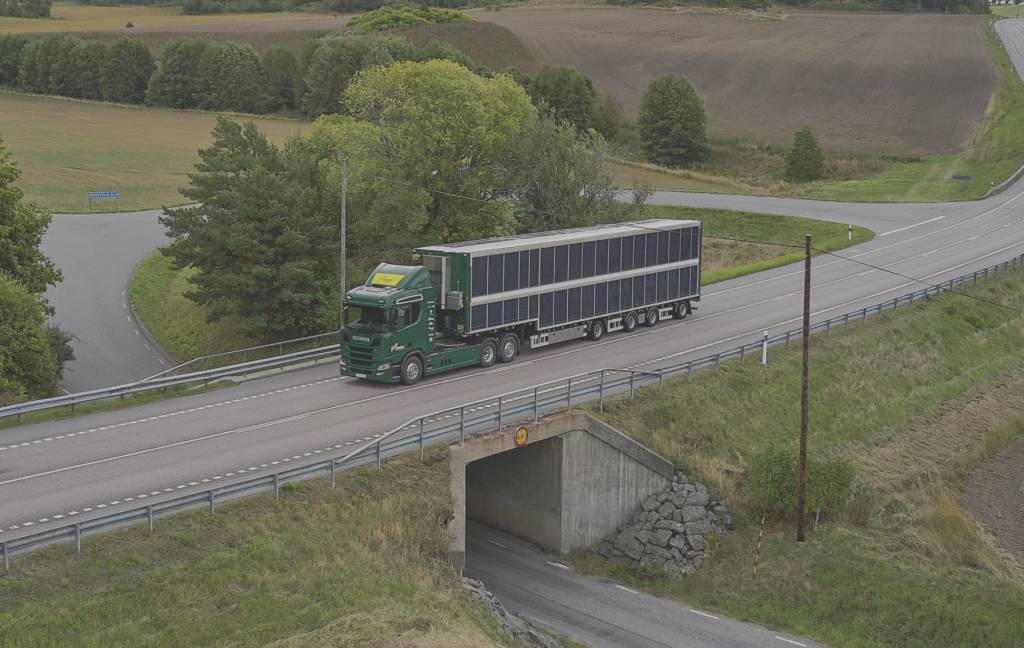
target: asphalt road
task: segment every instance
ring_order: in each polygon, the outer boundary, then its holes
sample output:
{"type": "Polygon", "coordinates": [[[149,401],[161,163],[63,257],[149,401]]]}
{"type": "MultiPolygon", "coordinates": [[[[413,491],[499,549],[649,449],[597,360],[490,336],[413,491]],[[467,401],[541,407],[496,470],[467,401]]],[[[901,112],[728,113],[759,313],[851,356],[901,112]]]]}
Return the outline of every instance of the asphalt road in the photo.
{"type": "Polygon", "coordinates": [[[42,243],[42,250],[63,270],[64,280],[45,294],[56,311],[54,321],[73,335],[74,360],[66,365],[61,387],[71,393],[125,383],[152,375],[170,366],[166,358],[145,339],[128,306],[127,285],[135,266],[158,246],[166,241],[163,227],[157,223],[158,210],[141,212],[106,214],[55,215],[42,243]]]}
{"type": "Polygon", "coordinates": [[[511,610],[536,624],[591,648],[784,648],[821,646],[811,641],[717,615],[642,593],[612,581],[580,575],[558,558],[526,542],[482,524],[470,521],[467,526],[467,576],[481,581],[511,610]]]}

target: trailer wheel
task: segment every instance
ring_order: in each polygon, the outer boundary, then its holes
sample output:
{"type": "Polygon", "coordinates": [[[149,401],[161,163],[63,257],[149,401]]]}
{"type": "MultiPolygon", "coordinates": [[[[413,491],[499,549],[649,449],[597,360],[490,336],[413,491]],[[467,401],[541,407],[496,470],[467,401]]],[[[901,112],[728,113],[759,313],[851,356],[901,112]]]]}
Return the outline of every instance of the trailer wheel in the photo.
{"type": "Polygon", "coordinates": [[[659,318],[659,314],[658,309],[652,307],[647,310],[645,316],[645,325],[649,327],[655,326],[658,322],[659,318]]]}
{"type": "Polygon", "coordinates": [[[673,311],[673,316],[677,319],[684,319],[688,316],[689,312],[689,304],[685,301],[681,301],[676,304],[673,311]]]}
{"type": "Polygon", "coordinates": [[[603,319],[596,319],[591,322],[587,334],[589,339],[597,341],[602,338],[605,332],[605,324],[603,319]]]}
{"type": "Polygon", "coordinates": [[[501,339],[498,360],[503,363],[511,362],[518,355],[519,349],[519,341],[517,336],[513,333],[507,333],[501,339]]]}
{"type": "Polygon", "coordinates": [[[635,312],[630,312],[623,316],[622,321],[622,330],[625,332],[630,332],[636,329],[638,324],[638,320],[635,312]]]}
{"type": "Polygon", "coordinates": [[[401,382],[406,385],[412,385],[418,382],[422,376],[423,372],[423,364],[421,358],[417,355],[409,355],[403,361],[400,374],[401,382]]]}
{"type": "Polygon", "coordinates": [[[497,357],[497,345],[493,339],[488,339],[482,344],[480,354],[480,363],[481,367],[490,367],[494,365],[497,357]]]}

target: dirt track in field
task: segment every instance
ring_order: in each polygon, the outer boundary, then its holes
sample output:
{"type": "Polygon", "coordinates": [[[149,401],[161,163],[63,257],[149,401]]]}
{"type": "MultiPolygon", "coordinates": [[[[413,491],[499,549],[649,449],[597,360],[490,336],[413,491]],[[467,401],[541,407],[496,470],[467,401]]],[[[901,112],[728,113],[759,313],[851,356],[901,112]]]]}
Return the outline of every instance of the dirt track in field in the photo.
{"type": "Polygon", "coordinates": [[[970,476],[965,484],[964,505],[974,518],[983,524],[1000,548],[1012,554],[1020,565],[1024,567],[1024,437],[1011,443],[998,454],[980,465],[970,476]]]}
{"type": "Polygon", "coordinates": [[[970,140],[995,85],[995,68],[985,43],[985,17],[975,16],[820,13],[716,15],[658,9],[598,7],[552,8],[532,7],[473,12],[476,19],[506,26],[521,39],[541,62],[573,65],[591,76],[599,88],[617,99],[633,117],[648,82],[660,73],[687,75],[704,98],[712,133],[786,145],[800,125],[809,124],[825,146],[843,150],[922,155],[950,152],[963,148],[970,140]]]}

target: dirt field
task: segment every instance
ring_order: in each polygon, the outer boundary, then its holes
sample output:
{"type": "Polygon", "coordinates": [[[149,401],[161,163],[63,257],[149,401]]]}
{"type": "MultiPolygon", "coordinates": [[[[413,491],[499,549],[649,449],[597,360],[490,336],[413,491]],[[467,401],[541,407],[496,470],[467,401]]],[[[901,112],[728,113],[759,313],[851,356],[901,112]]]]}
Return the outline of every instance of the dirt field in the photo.
{"type": "Polygon", "coordinates": [[[1020,438],[1010,444],[997,455],[986,461],[972,473],[965,486],[964,505],[974,518],[979,521],[994,538],[997,546],[1013,555],[1019,565],[1024,566],[1024,438],[1020,438]]]}
{"type": "Polygon", "coordinates": [[[970,16],[822,13],[719,15],[645,8],[584,7],[564,8],[533,7],[471,12],[477,20],[504,25],[521,38],[540,61],[573,65],[590,75],[599,87],[620,101],[628,113],[634,116],[647,83],[659,73],[686,74],[705,98],[712,133],[780,144],[789,143],[795,130],[807,122],[826,146],[843,150],[923,155],[949,152],[965,147],[986,107],[997,77],[984,41],[985,17],[970,16]]]}

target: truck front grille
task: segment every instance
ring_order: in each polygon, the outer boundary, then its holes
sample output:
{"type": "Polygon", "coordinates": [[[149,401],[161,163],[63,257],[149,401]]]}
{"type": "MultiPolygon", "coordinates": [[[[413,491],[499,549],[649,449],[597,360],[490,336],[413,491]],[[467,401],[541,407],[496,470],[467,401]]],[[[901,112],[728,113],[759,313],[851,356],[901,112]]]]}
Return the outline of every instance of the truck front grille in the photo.
{"type": "Polygon", "coordinates": [[[349,346],[349,357],[351,367],[355,369],[370,370],[373,365],[373,353],[372,348],[365,347],[349,346]]]}

